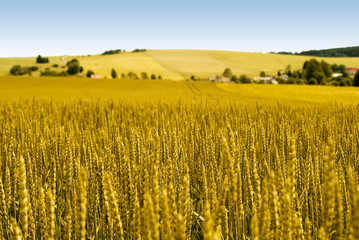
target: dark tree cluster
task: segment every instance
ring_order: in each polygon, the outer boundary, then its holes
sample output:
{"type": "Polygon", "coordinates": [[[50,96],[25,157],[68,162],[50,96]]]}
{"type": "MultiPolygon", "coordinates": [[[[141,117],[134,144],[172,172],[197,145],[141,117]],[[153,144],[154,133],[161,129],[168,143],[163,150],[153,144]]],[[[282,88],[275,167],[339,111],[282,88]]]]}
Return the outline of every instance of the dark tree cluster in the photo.
{"type": "Polygon", "coordinates": [[[303,66],[303,75],[308,84],[313,85],[317,85],[317,84],[321,85],[325,85],[327,83],[327,79],[332,77],[332,73],[333,73],[331,66],[323,60],[320,63],[318,60],[314,59],[310,59],[310,60],[305,62],[303,66]]]}
{"type": "Polygon", "coordinates": [[[73,59],[70,61],[66,63],[68,64],[66,64],[68,68],[67,73],[71,75],[76,75],[74,74],[82,73],[83,71],[83,67],[79,65],[81,64],[79,62],[77,59],[73,59]]]}
{"type": "Polygon", "coordinates": [[[155,74],[150,74],[150,75],[146,72],[141,72],[139,77],[136,73],[132,72],[128,72],[127,74],[123,73],[121,75],[121,79],[125,79],[138,80],[140,79],[145,80],[156,80],[156,79],[160,80],[162,79],[161,75],[156,76],[155,74]]]}
{"type": "Polygon", "coordinates": [[[316,84],[323,85],[327,84],[337,86],[350,86],[353,84],[353,80],[350,78],[346,72],[346,65],[339,65],[335,64],[331,65],[323,60],[320,63],[317,59],[312,59],[305,62],[303,66],[303,76],[307,84],[315,85],[316,84]],[[332,77],[334,73],[341,73],[342,75],[338,77],[332,77]]]}
{"type": "Polygon", "coordinates": [[[348,77],[348,74],[346,72],[346,66],[344,65],[340,65],[335,64],[331,65],[331,66],[333,73],[341,73],[343,76],[348,77]]]}
{"type": "Polygon", "coordinates": [[[353,84],[353,80],[350,78],[346,72],[346,66],[344,65],[333,64],[331,65],[323,60],[319,62],[318,60],[314,59],[310,59],[304,63],[301,70],[296,70],[292,71],[289,64],[284,73],[288,76],[287,80],[283,80],[281,71],[278,71],[278,77],[277,81],[282,84],[298,84],[321,85],[346,86],[350,86],[353,84]],[[333,73],[338,73],[342,75],[333,78],[333,73]]]}
{"type": "Polygon", "coordinates": [[[157,78],[155,74],[151,74],[151,80],[156,80],[157,78]]]}
{"type": "Polygon", "coordinates": [[[91,78],[92,75],[95,74],[94,71],[90,70],[88,70],[86,74],[86,77],[91,78]]]}
{"type": "Polygon", "coordinates": [[[357,47],[336,48],[330,49],[316,50],[304,51],[298,54],[299,55],[309,56],[328,57],[359,57],[359,46],[355,46],[357,47]]]}
{"type": "Polygon", "coordinates": [[[27,67],[23,67],[19,65],[14,65],[10,70],[10,74],[13,75],[24,75],[28,74],[31,75],[31,72],[34,72],[38,70],[38,67],[37,66],[27,67]]]}
{"type": "Polygon", "coordinates": [[[122,50],[121,49],[118,49],[114,50],[108,50],[102,53],[102,55],[108,55],[121,53],[122,50]]]}
{"type": "Polygon", "coordinates": [[[146,49],[135,49],[131,52],[135,53],[140,52],[144,52],[148,50],[146,49]]]}
{"type": "Polygon", "coordinates": [[[299,53],[285,52],[277,52],[277,54],[294,55],[312,56],[323,57],[359,57],[359,46],[353,46],[355,47],[335,48],[329,49],[315,50],[303,51],[299,53]]]}
{"type": "Polygon", "coordinates": [[[358,72],[355,74],[354,79],[353,86],[359,87],[359,69],[358,72]]]}
{"type": "Polygon", "coordinates": [[[39,54],[36,60],[36,63],[49,63],[49,58],[40,57],[42,56],[40,55],[39,54]]]}
{"type": "Polygon", "coordinates": [[[65,71],[59,72],[47,69],[48,70],[46,70],[43,72],[41,72],[40,76],[44,76],[59,77],[67,76],[70,75],[66,72],[65,71]]]}

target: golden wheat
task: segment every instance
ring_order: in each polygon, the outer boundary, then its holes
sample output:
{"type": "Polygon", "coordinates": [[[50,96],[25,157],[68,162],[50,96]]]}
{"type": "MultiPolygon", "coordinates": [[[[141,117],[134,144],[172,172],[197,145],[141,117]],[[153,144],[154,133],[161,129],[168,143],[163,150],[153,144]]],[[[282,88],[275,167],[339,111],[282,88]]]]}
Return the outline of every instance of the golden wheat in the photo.
{"type": "Polygon", "coordinates": [[[226,103],[220,105],[210,102],[191,102],[163,103],[110,100],[87,100],[78,99],[61,101],[39,100],[0,101],[0,239],[24,239],[28,240],[47,239],[130,239],[236,239],[358,239],[359,211],[359,109],[354,106],[342,106],[336,105],[299,107],[283,105],[273,106],[246,105],[226,103]]]}

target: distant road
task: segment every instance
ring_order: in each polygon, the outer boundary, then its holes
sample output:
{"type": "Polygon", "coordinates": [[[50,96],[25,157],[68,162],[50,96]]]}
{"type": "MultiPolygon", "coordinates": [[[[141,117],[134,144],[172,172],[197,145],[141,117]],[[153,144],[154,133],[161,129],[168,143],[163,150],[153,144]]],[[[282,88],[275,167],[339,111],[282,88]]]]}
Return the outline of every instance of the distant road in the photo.
{"type": "Polygon", "coordinates": [[[67,62],[65,58],[69,57],[66,55],[64,56],[62,56],[61,59],[64,64],[67,64],[67,62]]]}

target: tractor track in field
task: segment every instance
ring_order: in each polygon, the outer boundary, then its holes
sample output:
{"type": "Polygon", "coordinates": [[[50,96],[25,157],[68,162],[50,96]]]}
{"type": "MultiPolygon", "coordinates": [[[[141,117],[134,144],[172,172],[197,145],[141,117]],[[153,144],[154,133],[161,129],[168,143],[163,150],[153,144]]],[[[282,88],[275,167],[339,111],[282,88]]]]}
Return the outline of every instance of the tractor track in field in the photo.
{"type": "Polygon", "coordinates": [[[195,87],[193,83],[190,82],[186,84],[189,90],[196,96],[201,97],[203,95],[201,91],[196,87],[195,87]]]}

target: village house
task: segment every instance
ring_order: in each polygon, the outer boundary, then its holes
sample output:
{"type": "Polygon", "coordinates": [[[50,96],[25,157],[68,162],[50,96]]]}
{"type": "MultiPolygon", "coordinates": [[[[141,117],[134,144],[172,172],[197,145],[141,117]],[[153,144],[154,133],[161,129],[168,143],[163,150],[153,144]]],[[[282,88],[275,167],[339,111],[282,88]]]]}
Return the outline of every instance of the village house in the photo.
{"type": "Polygon", "coordinates": [[[259,83],[270,84],[278,84],[278,83],[273,76],[268,76],[270,77],[255,77],[253,78],[253,82],[259,83]]]}
{"type": "Polygon", "coordinates": [[[358,72],[359,68],[350,68],[346,69],[346,71],[350,77],[354,77],[357,72],[358,72]]]}
{"type": "Polygon", "coordinates": [[[285,81],[287,81],[289,78],[290,77],[286,74],[282,74],[279,78],[285,81]]]}
{"type": "Polygon", "coordinates": [[[210,83],[211,82],[215,82],[217,79],[217,77],[212,76],[210,77],[209,78],[210,83]]]}
{"type": "Polygon", "coordinates": [[[332,76],[333,78],[340,77],[344,74],[340,73],[333,73],[332,76]]]}
{"type": "Polygon", "coordinates": [[[100,74],[93,74],[92,73],[91,78],[96,79],[100,79],[101,78],[100,74]]]}

